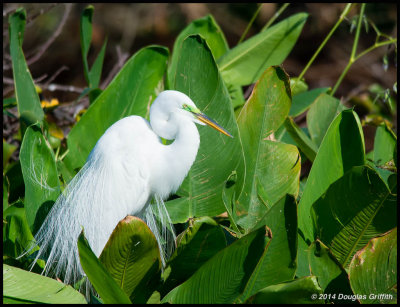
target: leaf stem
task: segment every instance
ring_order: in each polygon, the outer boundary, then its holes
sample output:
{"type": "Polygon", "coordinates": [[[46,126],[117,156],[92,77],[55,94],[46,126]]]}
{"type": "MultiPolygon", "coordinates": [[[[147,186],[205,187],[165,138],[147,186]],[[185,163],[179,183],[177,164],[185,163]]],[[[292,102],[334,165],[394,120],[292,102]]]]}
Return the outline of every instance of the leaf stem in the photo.
{"type": "Polygon", "coordinates": [[[346,66],[336,83],[330,94],[332,96],[333,96],[339,86],[347,73],[351,66],[355,61],[356,52],[359,39],[359,36],[361,28],[362,20],[364,12],[365,7],[365,3],[362,3],[361,6],[359,17],[358,19],[356,32],[354,41],[350,58],[346,66]]]}
{"type": "Polygon", "coordinates": [[[238,46],[241,43],[247,34],[255,19],[258,15],[263,4],[258,4],[258,7],[256,11],[253,15],[252,18],[246,28],[240,39],[237,44],[238,46]]]}
{"type": "Polygon", "coordinates": [[[350,10],[352,3],[348,3],[342,13],[338,20],[326,37],[317,50],[311,58],[303,70],[298,77],[294,85],[293,84],[292,92],[296,87],[297,85],[309,68],[321,51],[333,34],[344,19],[350,10]]]}
{"type": "Polygon", "coordinates": [[[268,22],[262,29],[261,32],[266,30],[282,13],[290,4],[291,3],[284,3],[281,7],[268,22]]]}
{"type": "Polygon", "coordinates": [[[361,29],[362,21],[366,4],[362,2],[361,6],[356,32],[352,50],[350,60],[354,60],[356,53],[357,48],[361,29]]]}
{"type": "MultiPolygon", "coordinates": [[[[378,42],[378,38],[374,45],[361,52],[360,54],[356,55],[357,48],[358,44],[362,21],[366,4],[362,2],[358,20],[356,32],[352,50],[350,58],[345,68],[336,83],[330,94],[332,97],[339,86],[350,68],[352,64],[361,58],[361,57],[379,47],[393,43],[397,43],[397,39],[390,38],[390,39],[384,41],[378,42]]],[[[380,31],[377,36],[379,37],[380,31]]]]}

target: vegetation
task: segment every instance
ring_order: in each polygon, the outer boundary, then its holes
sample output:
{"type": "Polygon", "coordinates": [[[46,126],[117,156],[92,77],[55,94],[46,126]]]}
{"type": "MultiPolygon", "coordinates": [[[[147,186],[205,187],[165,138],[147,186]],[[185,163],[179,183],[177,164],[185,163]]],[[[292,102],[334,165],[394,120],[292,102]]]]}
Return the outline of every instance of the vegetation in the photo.
{"type": "Polygon", "coordinates": [[[376,48],[397,44],[397,40],[380,32],[365,16],[365,4],[348,4],[334,26],[298,77],[290,77],[285,71],[284,62],[293,48],[301,48],[300,34],[309,14],[299,13],[277,22],[271,21],[258,33],[247,39],[243,35],[238,45],[230,49],[223,33],[211,14],[193,21],[177,37],[172,52],[163,46],[153,45],[141,49],[130,58],[104,90],[99,88],[107,40],[91,66],[87,59],[92,37],[93,5],[82,11],[80,30],[84,76],[88,86],[80,94],[89,98],[90,106],[78,119],[65,139],[56,125],[50,124],[30,72],[22,48],[26,18],[25,9],[19,9],[9,16],[9,36],[15,94],[3,100],[3,115],[10,116],[9,108],[18,107],[21,145],[18,161],[10,163],[10,156],[16,148],[3,140],[3,303],[87,303],[85,297],[77,291],[79,285],[65,285],[49,277],[39,276],[46,260],[41,261],[29,272],[33,254],[18,258],[28,245],[60,193],[81,167],[99,138],[111,124],[128,115],[149,116],[149,106],[162,89],[174,89],[189,95],[198,107],[229,131],[235,138],[229,139],[210,129],[199,127],[201,145],[195,162],[179,190],[165,202],[177,232],[177,246],[166,267],[162,268],[157,244],[153,235],[143,221],[132,216],[119,223],[99,258],[94,255],[82,232],[78,242],[82,266],[99,297],[90,296],[89,303],[378,303],[397,303],[397,140],[392,121],[396,114],[397,82],[392,89],[376,89],[384,99],[374,100],[369,113],[361,119],[352,106],[346,105],[335,94],[352,64],[376,48]],[[310,88],[302,77],[351,10],[360,12],[353,21],[354,42],[347,66],[332,87],[310,88]],[[370,25],[377,34],[376,43],[366,50],[356,50],[364,25],[370,25]],[[363,126],[377,126],[372,150],[366,153],[363,126]],[[296,121],[299,116],[306,116],[306,126],[300,127],[296,121]],[[244,87],[252,90],[246,101],[244,87]],[[144,247],[136,248],[138,240],[144,243],[144,247]]]}

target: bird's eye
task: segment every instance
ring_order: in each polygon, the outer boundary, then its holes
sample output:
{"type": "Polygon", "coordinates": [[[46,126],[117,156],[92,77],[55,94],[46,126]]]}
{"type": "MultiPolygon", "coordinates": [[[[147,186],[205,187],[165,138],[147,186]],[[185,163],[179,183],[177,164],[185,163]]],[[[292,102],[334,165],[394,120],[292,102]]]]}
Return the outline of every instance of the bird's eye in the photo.
{"type": "Polygon", "coordinates": [[[183,104],[182,107],[184,110],[191,112],[191,108],[186,104],[183,104]]]}

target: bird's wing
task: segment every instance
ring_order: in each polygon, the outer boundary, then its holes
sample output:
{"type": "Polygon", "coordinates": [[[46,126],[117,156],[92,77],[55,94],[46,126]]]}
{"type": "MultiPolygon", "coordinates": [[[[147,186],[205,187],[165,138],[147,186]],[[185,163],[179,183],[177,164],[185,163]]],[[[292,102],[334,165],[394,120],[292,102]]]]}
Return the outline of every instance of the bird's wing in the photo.
{"type": "MultiPolygon", "coordinates": [[[[80,265],[79,256],[77,248],[77,239],[82,229],[94,253],[99,257],[112,232],[120,220],[129,214],[133,214],[142,210],[151,197],[150,195],[148,162],[142,147],[141,139],[146,140],[147,127],[146,121],[138,117],[130,117],[129,120],[124,119],[111,126],[99,140],[89,156],[88,160],[57,200],[40,229],[35,236],[36,243],[41,247],[36,259],[43,257],[47,258],[45,271],[46,275],[54,274],[63,279],[65,283],[76,282],[84,273],[80,265]]],[[[158,141],[153,134],[152,140],[158,141]]]]}

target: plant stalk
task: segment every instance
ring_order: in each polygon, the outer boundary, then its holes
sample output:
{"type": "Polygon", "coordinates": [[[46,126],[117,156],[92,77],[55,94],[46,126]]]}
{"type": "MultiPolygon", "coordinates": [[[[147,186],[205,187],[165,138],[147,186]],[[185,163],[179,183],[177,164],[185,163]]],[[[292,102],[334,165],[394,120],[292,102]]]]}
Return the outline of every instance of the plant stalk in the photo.
{"type": "Polygon", "coordinates": [[[295,84],[294,83],[292,91],[295,89],[298,83],[302,78],[321,51],[331,37],[338,27],[342,22],[350,10],[352,3],[348,3],[342,13],[338,20],[326,37],[317,50],[313,55],[303,70],[298,77],[295,84]]]}
{"type": "Polygon", "coordinates": [[[252,18],[246,28],[240,39],[237,44],[238,46],[241,43],[247,34],[255,19],[258,15],[263,4],[259,4],[257,9],[255,13],[253,14],[252,18]]]}
{"type": "Polygon", "coordinates": [[[282,13],[290,4],[291,3],[284,3],[281,7],[268,22],[262,29],[261,32],[266,30],[282,13]]]}

